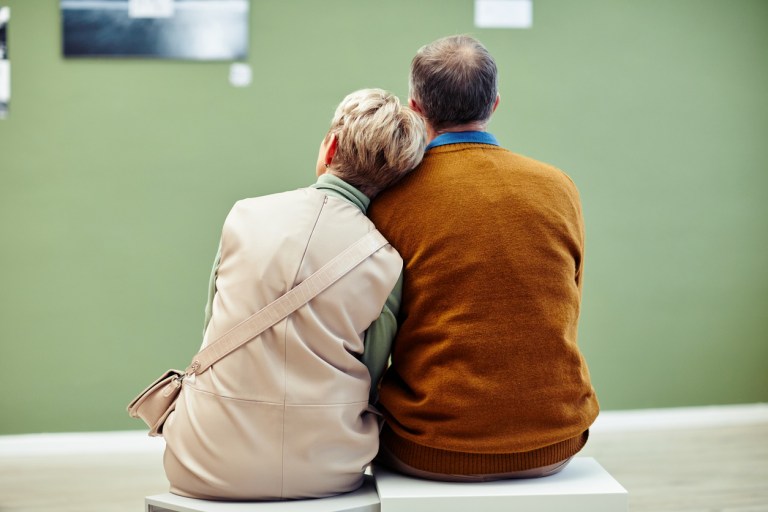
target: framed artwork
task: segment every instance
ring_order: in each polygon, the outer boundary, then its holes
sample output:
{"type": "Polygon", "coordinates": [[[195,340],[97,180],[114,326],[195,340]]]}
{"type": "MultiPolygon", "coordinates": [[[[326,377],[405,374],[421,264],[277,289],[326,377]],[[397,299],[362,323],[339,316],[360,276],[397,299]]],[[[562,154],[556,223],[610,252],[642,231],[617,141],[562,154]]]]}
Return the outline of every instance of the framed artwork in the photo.
{"type": "Polygon", "coordinates": [[[6,7],[0,6],[0,119],[7,117],[8,113],[10,98],[10,66],[8,44],[8,26],[10,18],[10,7],[6,7]]]}
{"type": "Polygon", "coordinates": [[[118,57],[199,60],[240,60],[247,57],[248,39],[249,0],[60,0],[63,41],[63,53],[65,57],[86,58],[90,57],[103,58],[118,57]]]}

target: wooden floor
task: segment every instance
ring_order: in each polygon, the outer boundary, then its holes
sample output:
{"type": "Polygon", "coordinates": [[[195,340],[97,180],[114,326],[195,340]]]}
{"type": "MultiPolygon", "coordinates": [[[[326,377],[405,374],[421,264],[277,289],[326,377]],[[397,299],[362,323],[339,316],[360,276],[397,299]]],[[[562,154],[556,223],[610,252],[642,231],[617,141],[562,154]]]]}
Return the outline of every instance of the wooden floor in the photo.
{"type": "Polygon", "coordinates": [[[582,453],[596,458],[629,492],[630,510],[636,512],[768,512],[768,424],[750,426],[659,431],[597,433],[582,453]]]}
{"type": "MultiPolygon", "coordinates": [[[[581,455],[594,457],[629,491],[631,512],[768,512],[768,423],[756,425],[628,432],[596,431],[581,455]]],[[[144,496],[168,491],[159,453],[108,455],[3,456],[0,460],[0,512],[142,512],[144,496]]]]}

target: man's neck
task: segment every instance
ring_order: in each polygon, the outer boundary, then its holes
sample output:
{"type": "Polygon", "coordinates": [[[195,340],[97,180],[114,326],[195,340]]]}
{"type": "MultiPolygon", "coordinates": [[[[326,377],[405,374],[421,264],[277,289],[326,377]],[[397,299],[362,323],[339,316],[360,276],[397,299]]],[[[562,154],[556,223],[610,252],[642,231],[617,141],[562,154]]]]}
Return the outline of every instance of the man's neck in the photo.
{"type": "Polygon", "coordinates": [[[427,130],[428,144],[438,136],[444,133],[472,131],[485,131],[487,122],[481,122],[478,121],[474,122],[442,128],[440,130],[436,130],[427,122],[427,130]]]}

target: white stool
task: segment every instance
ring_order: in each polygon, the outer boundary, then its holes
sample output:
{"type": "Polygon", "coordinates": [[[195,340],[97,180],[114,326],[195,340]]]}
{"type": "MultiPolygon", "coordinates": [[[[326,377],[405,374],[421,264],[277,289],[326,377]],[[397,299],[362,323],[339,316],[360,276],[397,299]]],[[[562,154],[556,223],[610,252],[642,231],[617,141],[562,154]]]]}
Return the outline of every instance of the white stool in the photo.
{"type": "Polygon", "coordinates": [[[229,502],[201,500],[183,497],[169,493],[145,497],[145,512],[379,512],[379,501],[372,478],[367,476],[364,485],[355,492],[327,498],[268,502],[229,502]]]}
{"type": "Polygon", "coordinates": [[[429,481],[405,476],[375,466],[373,472],[380,501],[380,512],[465,512],[470,511],[493,512],[501,511],[532,512],[626,512],[628,508],[628,492],[592,458],[576,457],[560,473],[542,478],[473,483],[456,483],[429,481]]]}

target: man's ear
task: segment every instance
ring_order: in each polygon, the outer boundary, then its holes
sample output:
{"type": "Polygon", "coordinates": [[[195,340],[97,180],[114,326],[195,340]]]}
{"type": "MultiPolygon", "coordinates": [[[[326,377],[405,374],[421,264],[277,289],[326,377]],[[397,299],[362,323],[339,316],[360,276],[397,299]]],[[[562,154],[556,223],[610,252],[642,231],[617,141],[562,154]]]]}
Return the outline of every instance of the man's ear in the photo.
{"type": "Polygon", "coordinates": [[[497,93],[497,95],[494,102],[492,112],[496,112],[495,111],[498,106],[500,102],[500,94],[497,93]]]}
{"type": "Polygon", "coordinates": [[[336,134],[329,134],[328,136],[329,138],[326,144],[325,150],[324,161],[325,166],[327,167],[330,165],[337,150],[338,144],[338,139],[336,134]]]}
{"type": "Polygon", "coordinates": [[[419,114],[423,117],[424,113],[421,107],[413,98],[409,98],[408,103],[409,107],[414,111],[419,114]]]}

